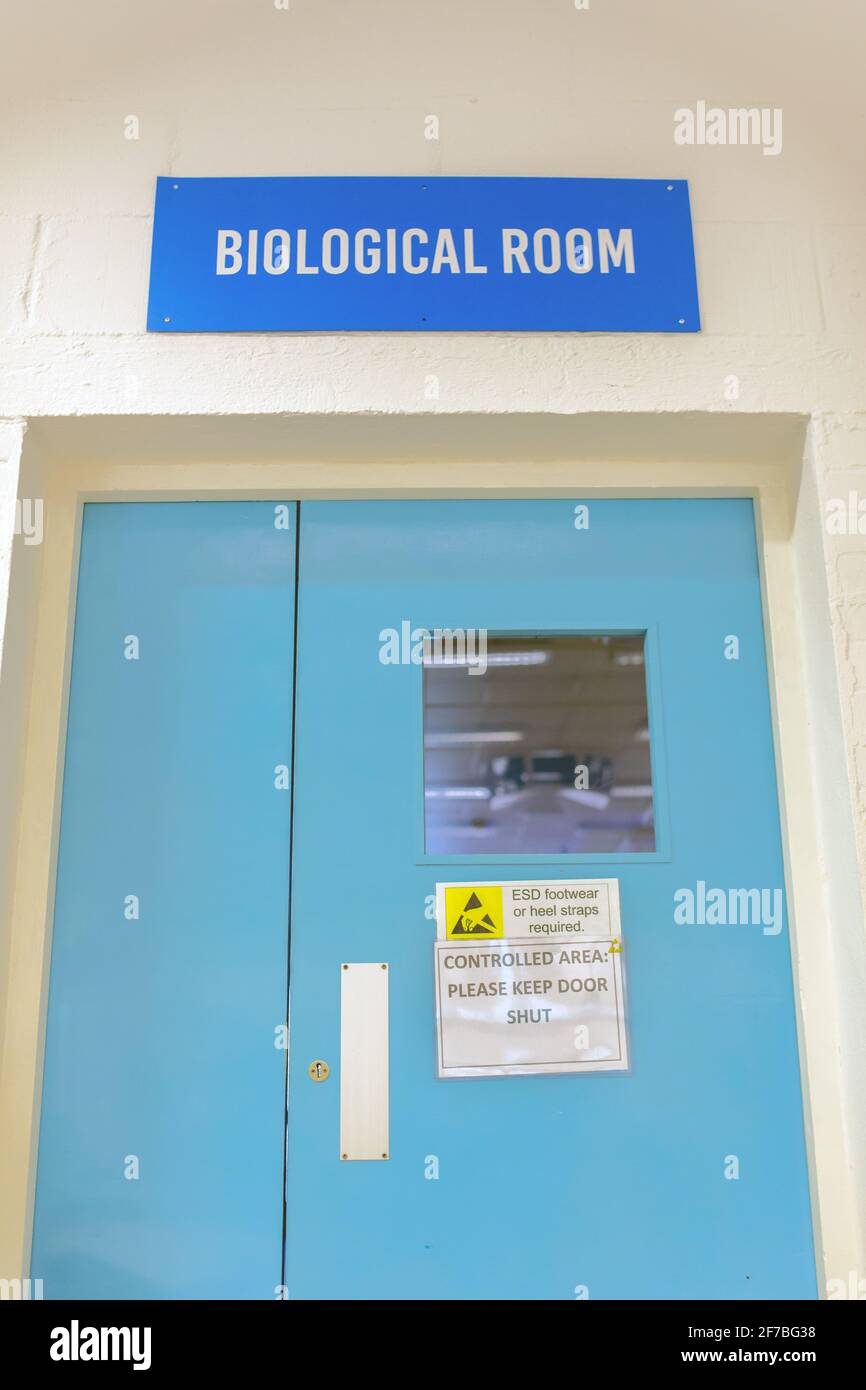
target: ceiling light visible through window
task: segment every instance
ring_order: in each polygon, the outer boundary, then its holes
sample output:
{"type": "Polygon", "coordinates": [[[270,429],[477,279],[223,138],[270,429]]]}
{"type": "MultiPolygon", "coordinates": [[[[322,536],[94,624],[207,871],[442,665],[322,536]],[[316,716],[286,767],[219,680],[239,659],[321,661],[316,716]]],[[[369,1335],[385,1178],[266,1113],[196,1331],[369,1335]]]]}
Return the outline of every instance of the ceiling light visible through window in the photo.
{"type": "Polygon", "coordinates": [[[425,735],[424,742],[425,748],[436,748],[465,745],[509,743],[522,742],[524,737],[523,733],[516,731],[481,731],[473,732],[431,733],[425,735]]]}
{"type": "MultiPolygon", "coordinates": [[[[549,659],[551,653],[541,650],[507,652],[498,651],[492,652],[488,651],[485,658],[487,666],[534,666],[545,664],[549,659]]],[[[455,667],[476,666],[479,662],[479,656],[462,655],[458,653],[450,653],[446,655],[424,655],[424,665],[439,667],[455,667]]]]}
{"type": "Polygon", "coordinates": [[[489,800],[492,796],[491,788],[476,786],[468,787],[452,787],[426,788],[424,797],[432,799],[480,799],[489,800]]]}

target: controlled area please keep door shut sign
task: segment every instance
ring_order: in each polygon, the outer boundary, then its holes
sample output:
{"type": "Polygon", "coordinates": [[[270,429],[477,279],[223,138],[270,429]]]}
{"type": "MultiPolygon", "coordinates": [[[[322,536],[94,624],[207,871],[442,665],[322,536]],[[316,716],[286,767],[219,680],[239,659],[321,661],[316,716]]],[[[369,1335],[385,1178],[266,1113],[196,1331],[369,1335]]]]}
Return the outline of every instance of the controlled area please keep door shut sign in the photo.
{"type": "Polygon", "coordinates": [[[593,1071],[626,1071],[629,1066],[618,879],[437,883],[437,940],[434,947],[438,1073],[440,1078],[593,1071]]]}

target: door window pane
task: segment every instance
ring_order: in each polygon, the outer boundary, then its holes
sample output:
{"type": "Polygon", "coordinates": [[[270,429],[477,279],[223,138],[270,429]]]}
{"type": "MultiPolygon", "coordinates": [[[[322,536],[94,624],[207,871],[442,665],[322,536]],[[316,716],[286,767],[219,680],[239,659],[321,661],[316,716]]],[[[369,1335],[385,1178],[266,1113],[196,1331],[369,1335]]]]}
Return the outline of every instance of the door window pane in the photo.
{"type": "Polygon", "coordinates": [[[424,664],[425,843],[428,854],[558,854],[653,851],[655,835],[643,634],[518,637],[487,634],[485,657],[483,634],[474,634],[475,642],[462,649],[460,642],[429,643],[424,664]]]}

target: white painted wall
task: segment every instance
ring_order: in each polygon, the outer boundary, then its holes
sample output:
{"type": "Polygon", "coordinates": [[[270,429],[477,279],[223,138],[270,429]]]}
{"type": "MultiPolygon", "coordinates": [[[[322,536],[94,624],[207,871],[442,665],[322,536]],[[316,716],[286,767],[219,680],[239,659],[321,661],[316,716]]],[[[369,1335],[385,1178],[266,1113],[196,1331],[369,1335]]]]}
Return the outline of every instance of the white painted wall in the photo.
{"type": "MultiPolygon", "coordinates": [[[[828,498],[866,495],[866,186],[861,169],[866,130],[861,74],[866,15],[859,0],[725,0],[589,0],[588,9],[563,0],[288,0],[151,0],[146,4],[52,0],[5,14],[0,88],[5,152],[0,171],[0,497],[15,490],[23,423],[42,415],[534,412],[796,412],[810,418],[804,511],[797,524],[804,615],[822,671],[813,691],[813,719],[835,721],[841,705],[843,738],[814,769],[842,839],[852,839],[866,885],[866,535],[831,536],[817,524],[828,498]],[[704,326],[701,336],[507,335],[153,336],[144,333],[151,208],[155,175],[332,174],[486,174],[687,177],[691,185],[704,326]],[[703,99],[712,105],[781,108],[784,147],[777,157],[753,147],[683,147],[673,143],[674,111],[703,99]],[[439,118],[439,140],[424,138],[429,115],[439,118]],[[439,400],[424,395],[431,373],[439,379],[439,400]],[[128,116],[138,117],[139,139],[127,140],[128,116]],[[738,378],[739,398],[725,397],[730,377],[738,378]]],[[[841,909],[852,922],[842,972],[865,1015],[861,907],[850,897],[841,909]]],[[[0,510],[0,636],[10,553],[11,508],[0,510]]],[[[852,1100],[853,1145],[866,1155],[866,1123],[852,1100]]],[[[849,1050],[863,1047],[863,1029],[841,1040],[849,1050]]]]}

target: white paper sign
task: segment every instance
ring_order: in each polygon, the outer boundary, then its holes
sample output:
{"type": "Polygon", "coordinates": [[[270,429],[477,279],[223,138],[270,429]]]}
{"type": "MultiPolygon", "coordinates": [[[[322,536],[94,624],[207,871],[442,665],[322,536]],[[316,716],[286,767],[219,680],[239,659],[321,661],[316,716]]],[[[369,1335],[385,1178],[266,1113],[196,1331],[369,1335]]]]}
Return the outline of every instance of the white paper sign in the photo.
{"type": "Polygon", "coordinates": [[[434,944],[437,1024],[438,1074],[441,1078],[629,1069],[624,999],[622,940],[584,936],[577,941],[540,943],[533,939],[438,941],[434,944]]]}
{"type": "Polygon", "coordinates": [[[520,881],[479,881],[436,884],[437,939],[486,940],[508,938],[530,938],[541,942],[574,940],[586,936],[614,938],[620,935],[619,883],[617,879],[563,879],[520,881]]]}

